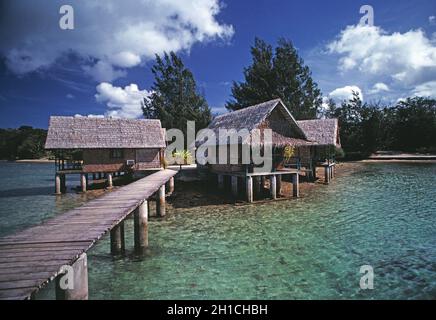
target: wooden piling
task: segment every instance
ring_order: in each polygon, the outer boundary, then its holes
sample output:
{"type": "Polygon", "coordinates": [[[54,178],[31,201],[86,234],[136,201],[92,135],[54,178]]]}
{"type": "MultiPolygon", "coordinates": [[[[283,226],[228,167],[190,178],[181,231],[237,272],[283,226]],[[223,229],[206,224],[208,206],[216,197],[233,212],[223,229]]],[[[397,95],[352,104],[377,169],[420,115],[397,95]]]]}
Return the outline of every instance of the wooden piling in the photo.
{"type": "Polygon", "coordinates": [[[107,184],[109,189],[113,187],[113,177],[112,173],[108,173],[107,176],[107,184]]]}
{"type": "Polygon", "coordinates": [[[276,179],[276,175],[271,175],[270,178],[270,194],[272,199],[277,199],[277,188],[276,179]]]}
{"type": "Polygon", "coordinates": [[[61,188],[61,193],[66,193],[66,176],[65,174],[61,174],[60,176],[61,188]]]}
{"type": "Polygon", "coordinates": [[[231,187],[232,195],[236,198],[238,195],[238,177],[236,176],[231,176],[231,187]]]}
{"type": "Polygon", "coordinates": [[[276,178],[276,187],[277,197],[279,197],[281,193],[282,180],[282,176],[281,175],[277,175],[276,178]]]}
{"type": "Polygon", "coordinates": [[[118,225],[113,228],[110,232],[111,253],[114,255],[119,255],[123,253],[125,249],[124,228],[124,221],[121,221],[118,225]]]}
{"type": "Polygon", "coordinates": [[[251,176],[247,176],[246,179],[246,192],[247,200],[249,203],[253,202],[253,178],[251,176]]]}
{"type": "Polygon", "coordinates": [[[134,211],[134,245],[136,253],[143,253],[148,246],[148,201],[146,200],[134,211]]]}
{"type": "Polygon", "coordinates": [[[218,183],[218,189],[223,190],[224,188],[224,175],[220,174],[217,175],[218,183]]]}
{"type": "Polygon", "coordinates": [[[88,300],[88,279],[87,260],[87,256],[84,252],[71,266],[66,268],[67,272],[56,277],[56,300],[88,300]]]}
{"type": "Polygon", "coordinates": [[[81,191],[85,193],[87,191],[87,187],[86,174],[82,173],[81,173],[80,177],[81,185],[81,191]]]}
{"type": "Polygon", "coordinates": [[[171,177],[169,180],[169,192],[171,195],[174,191],[174,184],[175,180],[174,182],[174,177],[171,177]]]}
{"type": "Polygon", "coordinates": [[[299,174],[297,173],[292,176],[293,197],[298,198],[299,196],[299,174]]]}
{"type": "Polygon", "coordinates": [[[55,177],[55,193],[56,195],[60,195],[61,193],[61,179],[60,174],[56,174],[55,177]]]}
{"type": "Polygon", "coordinates": [[[325,168],[325,184],[329,184],[330,180],[330,167],[326,165],[324,168],[325,168]]]}
{"type": "Polygon", "coordinates": [[[156,203],[157,215],[160,217],[164,217],[166,214],[166,209],[165,190],[165,185],[162,185],[159,189],[158,193],[158,198],[156,203]]]}

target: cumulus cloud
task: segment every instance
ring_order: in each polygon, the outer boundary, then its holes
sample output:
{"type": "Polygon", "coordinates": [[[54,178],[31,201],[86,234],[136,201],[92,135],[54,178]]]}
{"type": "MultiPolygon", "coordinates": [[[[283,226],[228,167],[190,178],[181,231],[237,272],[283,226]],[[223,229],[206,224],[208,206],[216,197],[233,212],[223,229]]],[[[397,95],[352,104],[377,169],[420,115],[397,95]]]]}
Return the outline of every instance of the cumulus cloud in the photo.
{"type": "Polygon", "coordinates": [[[123,88],[115,86],[107,82],[103,82],[96,87],[97,93],[95,96],[97,102],[105,103],[108,108],[108,110],[105,115],[107,116],[121,118],[138,118],[142,116],[141,103],[143,99],[149,97],[150,93],[146,90],[140,90],[137,84],[131,84],[123,88]]]}
{"type": "Polygon", "coordinates": [[[436,16],[432,15],[433,16],[429,16],[428,20],[430,25],[436,25],[436,16]]]}
{"type": "Polygon", "coordinates": [[[326,45],[330,54],[338,55],[338,68],[344,73],[357,72],[356,76],[368,82],[378,81],[369,91],[370,94],[383,93],[390,91],[402,94],[409,94],[428,91],[425,84],[436,80],[436,38],[429,38],[422,29],[410,30],[403,33],[397,32],[389,33],[376,26],[349,26],[342,30],[335,40],[326,45]],[[426,90],[417,90],[424,86],[426,90]]]}
{"type": "Polygon", "coordinates": [[[382,92],[386,92],[390,91],[390,90],[389,86],[384,83],[380,82],[379,82],[375,84],[374,84],[372,88],[367,92],[370,94],[374,94],[382,92]]]}
{"type": "Polygon", "coordinates": [[[341,102],[345,100],[350,100],[353,96],[353,92],[357,93],[361,100],[363,100],[363,95],[362,90],[357,86],[353,85],[351,86],[346,86],[339,88],[337,88],[331,92],[330,92],[328,96],[336,102],[341,102]]]}
{"type": "Polygon", "coordinates": [[[417,96],[430,97],[436,98],[436,81],[431,81],[424,83],[417,86],[415,88],[413,91],[413,94],[417,96]]]}
{"type": "Polygon", "coordinates": [[[49,68],[61,57],[72,53],[78,55],[84,65],[83,69],[98,81],[109,81],[125,75],[124,68],[134,67],[164,51],[189,50],[194,43],[217,39],[227,39],[233,35],[233,27],[219,22],[215,19],[221,9],[219,0],[162,0],[148,1],[126,0],[121,1],[115,0],[74,0],[75,30],[60,30],[59,25],[59,7],[65,3],[60,0],[41,1],[25,0],[22,1],[9,1],[0,15],[0,55],[4,56],[9,69],[19,75],[38,70],[49,68]]]}

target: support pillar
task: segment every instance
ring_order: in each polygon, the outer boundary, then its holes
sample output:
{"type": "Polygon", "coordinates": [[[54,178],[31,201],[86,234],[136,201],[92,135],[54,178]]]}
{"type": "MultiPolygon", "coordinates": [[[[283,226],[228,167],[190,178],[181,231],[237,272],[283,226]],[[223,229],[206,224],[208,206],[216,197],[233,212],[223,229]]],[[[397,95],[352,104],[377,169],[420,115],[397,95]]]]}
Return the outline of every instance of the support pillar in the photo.
{"type": "Polygon", "coordinates": [[[158,193],[157,197],[158,196],[156,204],[157,214],[160,217],[164,217],[166,214],[166,209],[165,190],[165,185],[162,185],[159,189],[158,193]]]}
{"type": "Polygon", "coordinates": [[[333,179],[335,176],[336,167],[334,164],[331,168],[331,178],[333,179]]]}
{"type": "Polygon", "coordinates": [[[223,190],[224,188],[224,175],[220,174],[217,175],[218,183],[218,189],[223,190]]]}
{"type": "Polygon", "coordinates": [[[108,188],[112,188],[113,186],[113,181],[112,176],[113,178],[112,173],[108,173],[107,176],[107,180],[108,188]]]}
{"type": "Polygon", "coordinates": [[[276,177],[275,175],[271,175],[270,178],[270,190],[271,198],[275,200],[276,198],[277,200],[277,190],[276,177]]]}
{"type": "Polygon", "coordinates": [[[330,180],[330,167],[328,166],[326,166],[324,167],[325,171],[325,184],[329,184],[330,180]]]}
{"type": "Polygon", "coordinates": [[[55,177],[55,193],[56,195],[60,195],[61,193],[61,179],[60,174],[56,174],[55,177]]]}
{"type": "Polygon", "coordinates": [[[253,197],[259,197],[259,196],[261,193],[261,177],[257,176],[253,177],[253,197]]]}
{"type": "Polygon", "coordinates": [[[67,267],[64,269],[65,273],[59,274],[56,278],[56,300],[88,300],[88,279],[87,260],[87,256],[84,252],[72,265],[67,267]]]}
{"type": "Polygon", "coordinates": [[[61,188],[61,193],[66,193],[66,176],[65,174],[61,174],[60,176],[61,188]]]}
{"type": "Polygon", "coordinates": [[[171,177],[169,180],[169,192],[171,195],[174,191],[174,177],[171,177]]]}
{"type": "Polygon", "coordinates": [[[299,174],[297,173],[292,176],[293,192],[293,196],[294,198],[298,198],[299,196],[299,174]]]}
{"type": "Polygon", "coordinates": [[[114,255],[119,255],[123,253],[125,249],[124,230],[124,221],[121,221],[118,225],[113,228],[110,232],[111,253],[114,255]]]}
{"type": "Polygon", "coordinates": [[[281,184],[282,178],[282,176],[281,175],[277,175],[276,178],[276,187],[277,197],[279,197],[281,193],[281,188],[282,182],[281,184]]]}
{"type": "Polygon", "coordinates": [[[238,177],[236,176],[231,176],[231,187],[232,195],[236,198],[238,195],[238,177]]]}
{"type": "Polygon", "coordinates": [[[143,253],[148,246],[148,201],[146,200],[134,211],[134,245],[136,253],[143,253]]]}
{"type": "Polygon", "coordinates": [[[85,193],[87,190],[86,175],[87,174],[81,173],[80,177],[81,185],[81,191],[85,193]]]}
{"type": "Polygon", "coordinates": [[[246,179],[246,184],[247,200],[249,203],[253,202],[253,178],[251,176],[247,176],[246,179]]]}

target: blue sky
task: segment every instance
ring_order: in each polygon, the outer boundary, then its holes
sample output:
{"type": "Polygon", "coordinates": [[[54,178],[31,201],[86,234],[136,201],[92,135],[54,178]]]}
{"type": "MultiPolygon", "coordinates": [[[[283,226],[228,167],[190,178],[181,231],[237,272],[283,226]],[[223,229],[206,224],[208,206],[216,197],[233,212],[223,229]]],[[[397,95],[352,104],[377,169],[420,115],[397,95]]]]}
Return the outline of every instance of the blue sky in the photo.
{"type": "Polygon", "coordinates": [[[0,127],[16,127],[24,124],[45,128],[50,115],[105,115],[135,117],[140,114],[138,101],[148,94],[153,80],[150,68],[153,63],[153,54],[169,50],[177,51],[194,74],[200,89],[205,95],[209,104],[216,113],[225,112],[224,104],[230,97],[231,82],[243,80],[243,68],[251,63],[250,48],[256,35],[274,45],[280,36],[290,39],[312,71],[314,80],[318,83],[324,96],[338,100],[345,99],[353,89],[361,92],[364,100],[390,103],[411,95],[436,96],[436,5],[434,1],[298,1],[198,0],[195,6],[192,1],[159,0],[151,1],[105,1],[85,0],[67,1],[74,8],[74,30],[61,30],[59,26],[59,9],[66,1],[1,0],[0,8],[0,127]],[[365,3],[374,8],[374,27],[362,27],[358,25],[361,15],[358,10],[365,3]]]}

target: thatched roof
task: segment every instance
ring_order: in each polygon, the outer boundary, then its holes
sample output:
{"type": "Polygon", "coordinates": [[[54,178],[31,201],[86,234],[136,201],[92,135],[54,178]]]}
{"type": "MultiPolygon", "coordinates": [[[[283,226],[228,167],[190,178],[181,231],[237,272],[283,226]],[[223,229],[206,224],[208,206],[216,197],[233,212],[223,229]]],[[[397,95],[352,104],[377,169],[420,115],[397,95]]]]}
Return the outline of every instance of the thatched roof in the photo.
{"type": "MultiPolygon", "coordinates": [[[[208,128],[214,131],[217,138],[217,142],[207,141],[204,143],[209,144],[225,145],[230,143],[230,139],[226,137],[222,137],[220,140],[219,129],[233,129],[237,131],[245,129],[250,132],[254,129],[262,129],[267,121],[269,115],[277,108],[289,126],[293,128],[295,135],[294,137],[287,137],[273,131],[272,138],[273,145],[280,146],[289,145],[311,145],[312,143],[308,141],[306,136],[293,117],[280,99],[275,99],[266,102],[228,113],[217,116],[209,126],[208,128]]],[[[246,139],[239,138],[239,143],[249,143],[250,137],[249,135],[246,139]]],[[[197,140],[197,145],[202,144],[205,138],[200,136],[197,140]]]]}
{"type": "Polygon", "coordinates": [[[327,146],[330,145],[340,147],[340,146],[338,119],[315,119],[313,120],[307,120],[297,121],[298,125],[302,128],[309,140],[316,142],[318,146],[319,145],[327,146]]]}
{"type": "Polygon", "coordinates": [[[165,147],[164,131],[161,126],[160,120],[103,118],[53,116],[50,119],[48,132],[45,149],[79,149],[102,148],[161,148],[165,147]]]}

